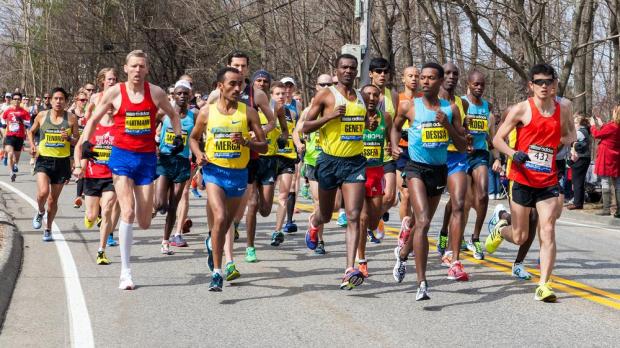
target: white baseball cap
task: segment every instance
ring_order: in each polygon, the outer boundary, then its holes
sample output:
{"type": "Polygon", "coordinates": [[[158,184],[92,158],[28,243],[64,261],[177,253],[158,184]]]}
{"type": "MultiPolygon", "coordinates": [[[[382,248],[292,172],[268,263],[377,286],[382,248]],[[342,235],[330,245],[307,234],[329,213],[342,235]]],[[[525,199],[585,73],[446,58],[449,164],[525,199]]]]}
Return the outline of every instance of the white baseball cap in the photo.
{"type": "Polygon", "coordinates": [[[289,83],[294,84],[292,85],[296,86],[295,80],[291,77],[285,77],[280,80],[283,84],[289,83]]]}

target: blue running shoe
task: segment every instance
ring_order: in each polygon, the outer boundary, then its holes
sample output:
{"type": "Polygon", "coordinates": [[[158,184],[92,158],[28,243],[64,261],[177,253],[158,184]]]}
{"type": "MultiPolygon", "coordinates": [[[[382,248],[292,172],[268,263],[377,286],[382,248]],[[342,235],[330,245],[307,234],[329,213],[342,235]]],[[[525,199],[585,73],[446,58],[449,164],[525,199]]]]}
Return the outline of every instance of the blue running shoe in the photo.
{"type": "Polygon", "coordinates": [[[337,224],[341,227],[346,227],[347,225],[347,218],[345,213],[344,212],[340,212],[339,215],[337,219],[337,224]]]}
{"type": "Polygon", "coordinates": [[[51,231],[46,229],[44,232],[42,239],[45,242],[53,241],[53,237],[51,231]]]}
{"type": "Polygon", "coordinates": [[[6,166],[8,165],[8,156],[5,155],[3,159],[3,165],[6,166]]]}
{"type": "Polygon", "coordinates": [[[314,250],[317,248],[318,240],[318,236],[319,228],[312,226],[311,220],[314,215],[314,214],[315,213],[311,214],[309,218],[308,229],[306,232],[305,237],[305,241],[307,246],[310,250],[314,250]]]}
{"type": "Polygon", "coordinates": [[[367,240],[373,243],[377,244],[381,243],[381,240],[377,238],[376,237],[373,231],[369,229],[367,229],[367,240]]]}
{"type": "MultiPolygon", "coordinates": [[[[212,251],[212,247],[211,236],[209,235],[205,240],[205,244],[208,254],[208,258],[207,263],[210,270],[213,271],[214,269],[214,265],[212,251]]],[[[220,288],[219,292],[220,290],[221,292],[221,286],[220,288]]],[[[213,290],[213,291],[217,291],[219,290],[213,290]]],[[[221,275],[220,278],[221,280],[221,275]]]]}
{"type": "Polygon", "coordinates": [[[341,290],[350,290],[357,286],[361,285],[364,281],[364,277],[362,273],[357,269],[353,268],[351,268],[345,274],[342,280],[340,287],[341,290]]]}
{"type": "Polygon", "coordinates": [[[13,171],[14,173],[18,173],[18,168],[17,164],[14,164],[13,167],[13,171]]]}
{"type": "Polygon", "coordinates": [[[213,273],[212,275],[212,279],[210,283],[209,288],[208,290],[214,292],[220,292],[222,291],[223,283],[223,277],[218,273],[213,273]]]}
{"type": "Polygon", "coordinates": [[[284,232],[289,233],[297,232],[298,228],[296,224],[293,222],[287,222],[284,227],[283,230],[284,232]]]}
{"type": "Polygon", "coordinates": [[[390,217],[390,216],[389,212],[385,212],[382,217],[382,219],[384,222],[388,222],[390,217]]]}
{"type": "Polygon", "coordinates": [[[110,247],[118,246],[118,243],[114,238],[112,233],[111,232],[107,240],[107,246],[110,247]]]}
{"type": "Polygon", "coordinates": [[[46,213],[37,213],[33,219],[32,221],[32,225],[34,229],[40,229],[42,226],[42,221],[45,214],[46,213]]]}
{"type": "Polygon", "coordinates": [[[273,246],[279,246],[284,240],[284,235],[283,233],[279,231],[276,231],[272,233],[270,245],[273,246]]]}
{"type": "Polygon", "coordinates": [[[202,196],[198,190],[197,188],[193,188],[192,187],[191,192],[195,199],[196,198],[202,198],[202,196]]]}

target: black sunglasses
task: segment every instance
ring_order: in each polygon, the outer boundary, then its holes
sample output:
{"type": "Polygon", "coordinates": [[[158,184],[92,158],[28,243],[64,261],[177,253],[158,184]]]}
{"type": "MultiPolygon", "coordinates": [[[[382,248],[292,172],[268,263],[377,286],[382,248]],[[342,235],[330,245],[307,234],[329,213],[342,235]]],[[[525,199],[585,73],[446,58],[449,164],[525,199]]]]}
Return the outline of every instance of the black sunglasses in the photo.
{"type": "Polygon", "coordinates": [[[11,100],[15,101],[19,101],[22,99],[20,98],[14,98],[11,100]]]}
{"type": "Polygon", "coordinates": [[[532,83],[538,86],[549,86],[553,84],[554,80],[555,79],[537,79],[531,81],[532,83]]]}
{"type": "Polygon", "coordinates": [[[92,92],[96,89],[86,89],[87,91],[92,92]]]}
{"type": "Polygon", "coordinates": [[[318,83],[319,86],[324,87],[328,87],[333,85],[333,83],[318,83]]]}

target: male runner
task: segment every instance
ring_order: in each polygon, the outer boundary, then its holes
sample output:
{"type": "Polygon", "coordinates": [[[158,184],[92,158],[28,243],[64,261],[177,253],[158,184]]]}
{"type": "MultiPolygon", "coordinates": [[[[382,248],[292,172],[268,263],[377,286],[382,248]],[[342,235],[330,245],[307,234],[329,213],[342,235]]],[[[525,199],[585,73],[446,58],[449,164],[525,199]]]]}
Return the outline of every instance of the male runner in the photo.
{"type": "Polygon", "coordinates": [[[18,164],[26,135],[26,129],[30,123],[30,115],[26,109],[22,108],[20,104],[22,99],[21,93],[12,93],[12,105],[3,112],[2,119],[7,126],[4,139],[4,144],[5,158],[8,157],[8,167],[11,173],[11,181],[14,182],[16,178],[16,174],[18,170],[17,165],[18,164]]]}
{"type": "Polygon", "coordinates": [[[318,242],[318,233],[320,226],[330,221],[335,201],[337,189],[341,187],[348,223],[346,227],[346,267],[340,288],[349,290],[363,283],[364,278],[361,272],[354,268],[359,236],[359,219],[364,199],[365,170],[366,160],[363,156],[363,132],[365,127],[366,109],[361,94],[352,88],[357,73],[358,61],[353,55],[341,54],[335,61],[338,84],[318,92],[308,112],[303,127],[303,132],[308,134],[319,129],[320,144],[323,151],[317,159],[316,170],[319,187],[319,213],[310,215],[308,231],[305,238],[307,247],[312,250],[316,249],[318,242]]]}
{"type": "Polygon", "coordinates": [[[198,110],[188,108],[191,94],[191,87],[186,80],[178,80],[174,88],[174,103],[180,118],[184,146],[181,152],[173,154],[175,134],[172,128],[170,117],[164,116],[162,121],[158,161],[156,171],[158,176],[155,189],[155,210],[166,214],[163,237],[161,244],[161,253],[165,255],[171,255],[170,244],[179,247],[188,247],[179,230],[171,239],[171,234],[176,222],[178,206],[182,196],[187,189],[187,183],[191,176],[191,169],[189,147],[187,143],[187,139],[193,128],[198,110]]]}
{"type": "MultiPolygon", "coordinates": [[[[406,273],[406,263],[410,249],[415,248],[415,261],[418,280],[418,290],[416,296],[416,301],[429,299],[426,272],[428,249],[427,233],[446,184],[447,166],[447,148],[450,138],[458,150],[465,150],[465,139],[457,129],[461,127],[460,114],[457,106],[438,96],[441,86],[444,81],[444,69],[436,63],[427,63],[422,67],[420,82],[424,96],[420,98],[415,98],[412,103],[402,103],[395,120],[391,133],[393,154],[398,156],[403,151],[398,145],[401,137],[402,125],[409,119],[408,150],[410,159],[406,167],[407,182],[415,223],[406,217],[401,226],[402,232],[407,238],[404,244],[395,248],[396,263],[393,272],[394,278],[401,283],[406,273]]],[[[449,275],[464,272],[462,264],[457,259],[450,267],[449,275]]]]}
{"type": "MultiPolygon", "coordinates": [[[[287,221],[283,231],[288,233],[297,232],[297,226],[293,220],[293,216],[295,208],[296,196],[299,186],[300,163],[291,134],[298,120],[301,113],[301,106],[293,96],[296,90],[296,85],[294,79],[290,77],[285,77],[279,81],[284,83],[286,100],[284,105],[286,117],[286,122],[288,126],[288,135],[287,146],[278,150],[278,173],[284,175],[280,178],[280,182],[285,181],[284,186],[287,186],[287,178],[288,174],[292,174],[292,179],[290,184],[288,184],[289,188],[288,195],[286,198],[286,215],[287,221]]],[[[283,196],[279,195],[279,200],[281,205],[283,196]]],[[[280,185],[279,190],[287,188],[280,185]]]]}
{"type": "Polygon", "coordinates": [[[70,145],[76,143],[78,131],[76,117],[65,111],[68,95],[64,89],[57,87],[51,91],[52,101],[52,108],[41,112],[36,116],[28,133],[28,138],[30,145],[30,151],[33,158],[38,151],[38,155],[34,170],[36,174],[38,210],[32,221],[33,229],[41,229],[44,215],[46,216],[46,224],[43,236],[43,241],[53,241],[51,229],[58,207],[58,198],[65,184],[71,177],[70,145]],[[39,134],[40,141],[37,148],[34,142],[35,133],[39,134]],[[45,207],[47,201],[47,213],[45,207]]]}
{"type": "Polygon", "coordinates": [[[385,116],[378,106],[381,96],[381,89],[372,83],[363,87],[361,91],[366,106],[367,114],[366,128],[363,133],[364,149],[363,153],[366,160],[366,169],[365,198],[360,218],[359,243],[357,253],[360,272],[367,278],[369,276],[368,269],[368,264],[365,253],[367,240],[371,241],[374,236],[373,232],[379,223],[383,211],[384,179],[384,147],[391,128],[391,119],[385,116]]]}
{"type": "MultiPolygon", "coordinates": [[[[398,101],[399,97],[397,92],[391,88],[387,87],[390,82],[391,67],[389,61],[380,57],[371,59],[369,66],[369,76],[372,84],[378,87],[381,93],[381,98],[377,106],[383,116],[388,120],[389,125],[396,114],[398,109],[398,101]]],[[[389,209],[394,205],[396,197],[396,161],[390,156],[391,151],[383,151],[384,155],[384,179],[385,181],[382,207],[381,207],[383,219],[386,222],[389,218],[389,209]]],[[[384,231],[383,220],[379,224],[377,233],[380,237],[384,235],[384,231]]],[[[381,242],[372,230],[370,237],[372,242],[381,242]]],[[[390,150],[389,136],[385,137],[385,148],[390,150]]],[[[388,128],[388,135],[390,131],[388,128]]]]}
{"type": "Polygon", "coordinates": [[[244,83],[243,76],[236,68],[227,67],[220,70],[217,75],[218,98],[216,102],[202,108],[190,137],[190,146],[197,159],[197,164],[203,166],[203,174],[208,197],[207,206],[208,214],[214,222],[210,224],[211,236],[206,242],[213,266],[212,280],[209,286],[209,291],[221,291],[223,285],[222,268],[222,256],[226,234],[231,225],[247,186],[248,166],[250,148],[259,154],[267,151],[267,145],[257,112],[238,100],[244,83]],[[203,154],[199,146],[200,137],[204,134],[206,140],[203,154]],[[254,133],[255,140],[250,137],[249,130],[254,133]]]}
{"type": "MultiPolygon", "coordinates": [[[[319,131],[315,131],[309,134],[306,138],[305,144],[301,141],[300,136],[308,111],[314,101],[314,97],[310,102],[310,104],[302,113],[302,115],[293,133],[293,137],[299,154],[303,155],[304,171],[309,181],[310,191],[313,202],[313,213],[317,213],[319,210],[318,185],[316,171],[316,165],[318,157],[322,151],[319,139],[319,131]]],[[[317,79],[315,89],[317,93],[323,89],[329,88],[333,85],[332,78],[329,74],[321,74],[317,79]]],[[[314,250],[316,254],[322,255],[326,253],[323,237],[323,225],[320,225],[318,232],[318,241],[316,249],[314,250]]]]}
{"type": "Polygon", "coordinates": [[[528,86],[533,93],[533,97],[514,106],[497,132],[493,140],[493,145],[500,151],[509,157],[508,176],[510,180],[511,212],[511,225],[505,220],[499,218],[496,225],[492,226],[492,233],[486,238],[485,245],[487,252],[492,253],[496,250],[504,239],[518,245],[524,244],[528,240],[530,211],[535,207],[539,217],[540,260],[541,264],[540,281],[535,293],[535,300],[550,302],[556,301],[556,296],[550,286],[550,279],[556,254],[555,235],[555,225],[559,192],[555,161],[558,147],[562,144],[570,146],[577,138],[569,109],[561,107],[551,94],[551,88],[558,82],[555,70],[549,64],[537,64],[530,69],[528,86]],[[510,135],[510,145],[504,140],[510,135]]]}
{"type": "MultiPolygon", "coordinates": [[[[133,242],[133,223],[136,218],[141,229],[149,228],[152,220],[153,194],[153,184],[157,162],[155,136],[158,109],[162,110],[169,116],[175,134],[172,155],[183,150],[183,139],[178,115],[167,99],[166,93],[161,88],[146,81],[149,68],[147,54],[140,50],[134,50],[127,55],[124,70],[128,78],[127,82],[117,84],[105,90],[83,132],[83,139],[90,139],[97,125],[111,107],[114,115],[114,125],[113,129],[114,141],[108,164],[113,174],[114,185],[121,211],[119,230],[121,249],[121,271],[119,288],[123,290],[134,290],[134,285],[131,274],[130,264],[131,246],[133,242]]],[[[83,151],[89,152],[94,145],[86,140],[83,145],[83,151]]]]}

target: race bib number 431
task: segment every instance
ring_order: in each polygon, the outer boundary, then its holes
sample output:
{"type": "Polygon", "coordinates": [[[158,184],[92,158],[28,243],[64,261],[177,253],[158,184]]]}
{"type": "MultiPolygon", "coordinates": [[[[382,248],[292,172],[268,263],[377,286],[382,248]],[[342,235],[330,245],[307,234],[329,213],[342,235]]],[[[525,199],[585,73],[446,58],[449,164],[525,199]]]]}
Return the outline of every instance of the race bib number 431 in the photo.
{"type": "Polygon", "coordinates": [[[525,165],[526,168],[534,171],[546,173],[551,173],[554,156],[554,149],[550,147],[535,145],[530,145],[528,150],[528,154],[530,161],[526,162],[525,165]]]}
{"type": "Polygon", "coordinates": [[[126,111],[125,124],[125,133],[131,135],[143,135],[151,133],[151,119],[149,111],[126,111]]]}

